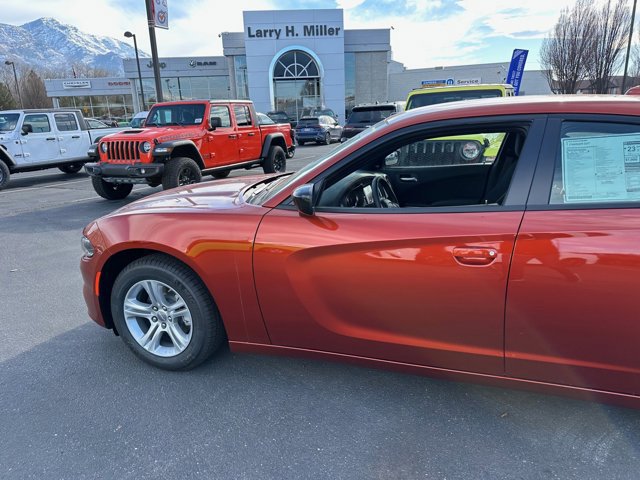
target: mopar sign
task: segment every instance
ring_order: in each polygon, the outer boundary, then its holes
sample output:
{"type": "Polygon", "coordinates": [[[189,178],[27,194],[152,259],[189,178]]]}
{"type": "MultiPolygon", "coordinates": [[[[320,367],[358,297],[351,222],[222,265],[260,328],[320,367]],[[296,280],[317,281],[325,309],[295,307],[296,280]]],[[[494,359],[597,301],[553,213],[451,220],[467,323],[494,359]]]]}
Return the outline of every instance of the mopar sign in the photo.
{"type": "Polygon", "coordinates": [[[422,86],[435,86],[454,85],[454,82],[455,83],[453,78],[449,78],[447,79],[423,80],[421,83],[422,86]]]}

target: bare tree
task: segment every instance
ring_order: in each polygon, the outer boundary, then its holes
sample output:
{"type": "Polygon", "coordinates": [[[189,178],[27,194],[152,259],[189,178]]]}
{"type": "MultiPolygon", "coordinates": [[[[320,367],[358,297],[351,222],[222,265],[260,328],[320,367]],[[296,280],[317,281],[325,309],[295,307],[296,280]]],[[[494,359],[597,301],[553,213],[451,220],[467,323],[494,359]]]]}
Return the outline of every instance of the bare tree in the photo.
{"type": "Polygon", "coordinates": [[[18,104],[16,100],[10,90],[8,86],[4,83],[0,82],[0,110],[8,110],[17,108],[18,104]]]}
{"type": "Polygon", "coordinates": [[[592,87],[595,93],[609,93],[611,77],[621,68],[627,43],[630,24],[630,11],[627,5],[627,0],[619,0],[612,6],[611,0],[607,0],[597,14],[596,26],[590,38],[591,42],[585,59],[587,71],[592,82],[592,87]]]}
{"type": "Polygon", "coordinates": [[[30,70],[28,74],[24,76],[21,82],[21,91],[23,96],[24,106],[26,108],[41,108],[52,107],[52,100],[47,96],[45,84],[41,77],[34,70],[30,70]]]}
{"type": "Polygon", "coordinates": [[[587,78],[588,72],[585,61],[589,54],[589,49],[592,44],[592,36],[596,26],[596,14],[591,0],[577,0],[572,9],[564,8],[550,36],[544,39],[540,53],[540,63],[544,71],[550,87],[555,93],[570,94],[576,93],[579,83],[587,78]]]}

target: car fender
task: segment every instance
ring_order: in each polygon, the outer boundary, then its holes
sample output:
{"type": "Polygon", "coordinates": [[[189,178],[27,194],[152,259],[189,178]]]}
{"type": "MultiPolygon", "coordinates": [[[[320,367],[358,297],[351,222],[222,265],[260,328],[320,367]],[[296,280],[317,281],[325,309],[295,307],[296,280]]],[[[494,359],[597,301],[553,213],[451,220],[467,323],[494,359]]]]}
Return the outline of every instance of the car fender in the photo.
{"type": "Polygon", "coordinates": [[[170,158],[178,156],[181,157],[189,157],[194,159],[198,163],[201,168],[204,168],[204,162],[199,150],[195,143],[191,140],[175,140],[177,141],[162,142],[155,145],[153,149],[153,158],[154,162],[165,162],[170,158]]]}
{"type": "Polygon", "coordinates": [[[0,161],[2,161],[10,167],[10,168],[16,166],[17,164],[11,154],[2,146],[0,146],[0,161]]]}
{"type": "Polygon", "coordinates": [[[265,158],[268,156],[270,149],[272,145],[277,145],[282,147],[286,152],[288,148],[285,140],[284,134],[279,132],[275,133],[271,133],[265,136],[264,140],[261,154],[261,158],[265,158]]]}

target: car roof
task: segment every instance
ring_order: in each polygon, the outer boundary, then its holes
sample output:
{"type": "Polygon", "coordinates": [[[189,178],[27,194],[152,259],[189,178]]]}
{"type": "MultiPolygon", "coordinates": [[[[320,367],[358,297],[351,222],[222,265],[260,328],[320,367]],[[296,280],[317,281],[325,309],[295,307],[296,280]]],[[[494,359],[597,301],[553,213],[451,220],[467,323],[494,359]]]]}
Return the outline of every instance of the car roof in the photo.
{"type": "Polygon", "coordinates": [[[445,118],[486,116],[516,114],[574,114],[584,113],[639,116],[640,112],[640,98],[636,96],[614,95],[596,95],[582,94],[580,95],[531,95],[519,97],[501,97],[467,100],[438,104],[411,109],[389,118],[390,122],[402,122],[413,123],[412,118],[421,117],[420,121],[432,121],[445,118]]]}

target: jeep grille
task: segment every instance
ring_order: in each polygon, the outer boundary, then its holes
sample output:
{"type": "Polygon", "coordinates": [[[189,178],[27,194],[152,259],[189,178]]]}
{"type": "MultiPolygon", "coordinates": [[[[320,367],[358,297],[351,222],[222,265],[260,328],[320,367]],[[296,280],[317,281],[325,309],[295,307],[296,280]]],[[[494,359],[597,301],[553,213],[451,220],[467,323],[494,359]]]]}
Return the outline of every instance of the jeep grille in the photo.
{"type": "Polygon", "coordinates": [[[106,159],[113,162],[128,162],[140,160],[140,151],[139,149],[140,141],[108,141],[104,143],[107,145],[106,159]]]}

